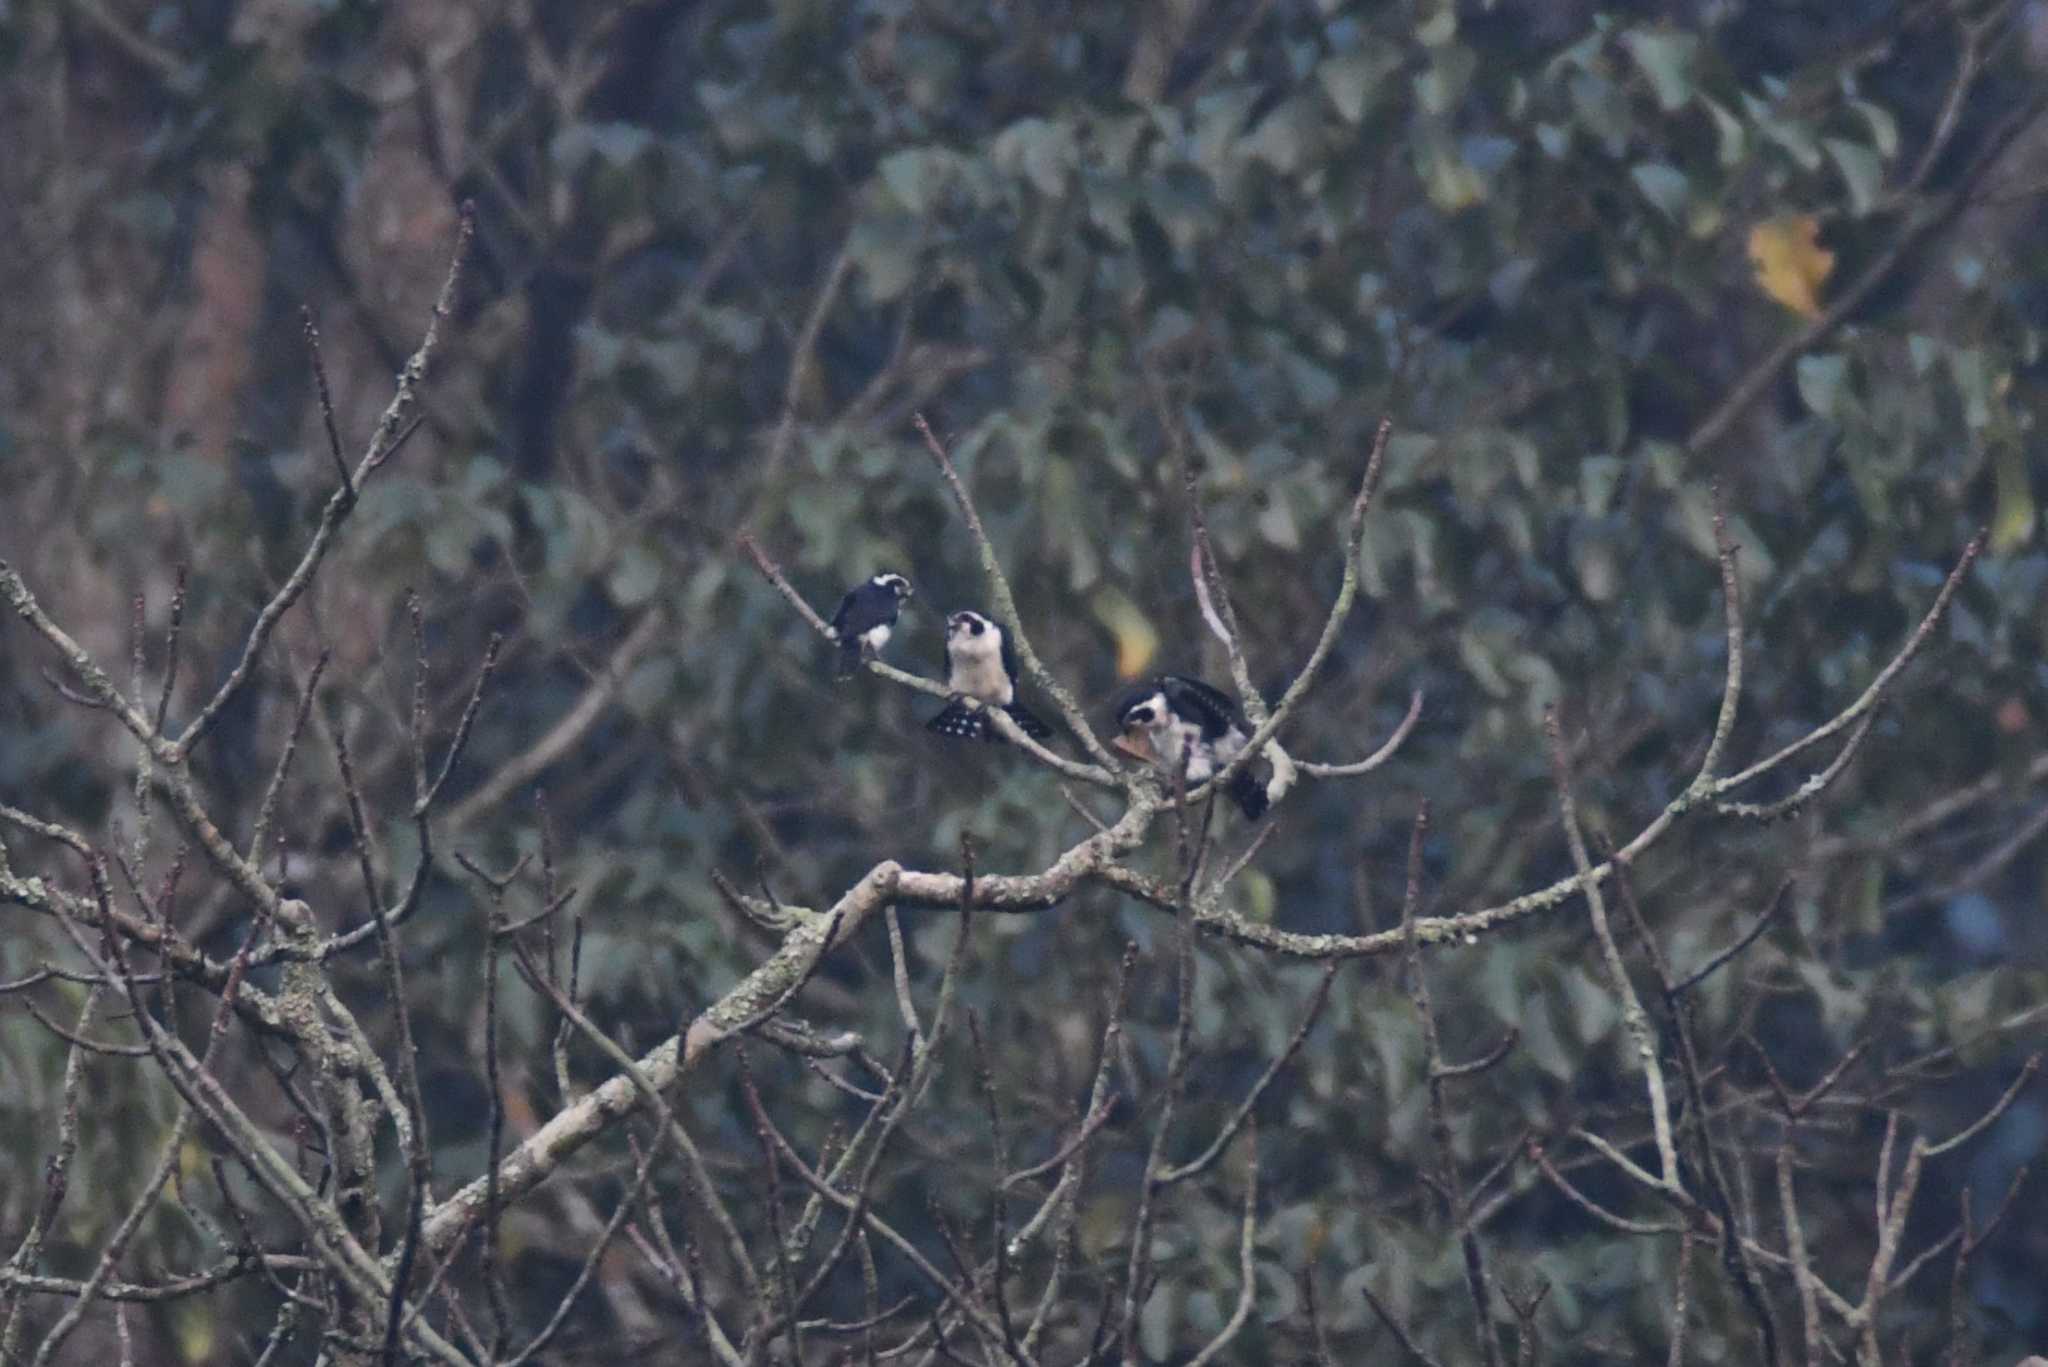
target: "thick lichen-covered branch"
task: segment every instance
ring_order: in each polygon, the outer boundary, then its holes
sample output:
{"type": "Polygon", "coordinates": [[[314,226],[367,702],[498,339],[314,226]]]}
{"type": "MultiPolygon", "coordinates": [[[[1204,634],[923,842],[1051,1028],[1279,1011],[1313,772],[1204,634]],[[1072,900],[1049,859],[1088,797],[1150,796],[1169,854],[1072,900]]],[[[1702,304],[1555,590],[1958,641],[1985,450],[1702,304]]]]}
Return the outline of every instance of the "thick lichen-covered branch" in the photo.
{"type": "MultiPolygon", "coordinates": [[[[496,1177],[501,1201],[513,1201],[549,1177],[563,1161],[645,1103],[642,1087],[665,1091],[690,1071],[713,1047],[787,991],[813,966],[825,928],[832,925],[834,944],[842,943],[893,901],[959,906],[963,881],[960,875],[908,871],[892,860],[876,865],[823,913],[787,909],[797,922],[775,953],[700,1014],[682,1034],[664,1041],[637,1061],[638,1077],[614,1076],[556,1115],[506,1157],[496,1177]]],[[[1108,832],[1092,835],[1068,850],[1038,875],[975,879],[973,910],[1007,910],[1054,905],[1140,842],[1156,811],[1141,799],[1108,832]]],[[[486,1182],[480,1177],[436,1207],[423,1228],[424,1248],[443,1254],[483,1210],[486,1182]]]]}

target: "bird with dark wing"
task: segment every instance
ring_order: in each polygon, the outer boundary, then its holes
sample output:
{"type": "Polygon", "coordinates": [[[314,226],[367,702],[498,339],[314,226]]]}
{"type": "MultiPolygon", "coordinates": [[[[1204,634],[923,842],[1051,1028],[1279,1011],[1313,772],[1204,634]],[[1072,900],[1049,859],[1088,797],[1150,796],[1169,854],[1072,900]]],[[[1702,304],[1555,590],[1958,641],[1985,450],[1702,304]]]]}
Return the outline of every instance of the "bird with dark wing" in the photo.
{"type": "Polygon", "coordinates": [[[952,738],[1000,742],[1002,738],[990,722],[987,709],[1000,706],[1027,736],[1042,742],[1053,735],[1052,727],[1015,700],[1019,665],[1007,633],[993,620],[970,610],[950,614],[946,627],[947,686],[956,696],[926,724],[929,730],[952,738]]]}
{"type": "MultiPolygon", "coordinates": [[[[1162,673],[1127,692],[1116,706],[1114,746],[1125,753],[1177,775],[1185,767],[1185,779],[1190,788],[1209,779],[1236,758],[1250,739],[1251,730],[1234,700],[1208,683],[1189,676],[1162,673]]],[[[1226,790],[1248,819],[1258,819],[1269,806],[1266,789],[1246,765],[1233,775],[1226,790]]]]}
{"type": "Polygon", "coordinates": [[[909,583],[901,574],[884,571],[845,593],[830,622],[834,640],[837,644],[836,677],[844,681],[858,671],[864,656],[878,654],[890,638],[898,619],[901,603],[915,595],[909,583]]]}

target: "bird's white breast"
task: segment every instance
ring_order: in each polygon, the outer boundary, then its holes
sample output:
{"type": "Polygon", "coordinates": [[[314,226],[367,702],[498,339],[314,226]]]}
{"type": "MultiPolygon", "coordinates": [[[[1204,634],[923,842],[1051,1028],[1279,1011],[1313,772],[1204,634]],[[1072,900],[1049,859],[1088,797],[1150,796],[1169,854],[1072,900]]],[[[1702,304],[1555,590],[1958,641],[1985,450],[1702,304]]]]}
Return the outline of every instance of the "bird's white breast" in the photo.
{"type": "Polygon", "coordinates": [[[1230,763],[1243,749],[1249,737],[1243,732],[1233,727],[1212,744],[1218,768],[1230,763]]]}
{"type": "Polygon", "coordinates": [[[1241,753],[1248,736],[1234,728],[1213,742],[1204,739],[1200,723],[1185,720],[1168,711],[1161,721],[1148,728],[1153,747],[1161,765],[1169,775],[1175,775],[1186,763],[1186,781],[1191,785],[1206,781],[1241,753]]]}
{"type": "Polygon", "coordinates": [[[892,633],[892,626],[888,624],[880,624],[861,633],[860,639],[872,652],[879,652],[886,644],[892,633]]]}
{"type": "Polygon", "coordinates": [[[1168,768],[1170,772],[1179,770],[1185,756],[1187,782],[1194,784],[1206,780],[1214,770],[1214,756],[1211,747],[1203,741],[1199,724],[1182,720],[1169,714],[1171,719],[1165,730],[1168,768]]]}
{"type": "Polygon", "coordinates": [[[949,686],[952,690],[985,703],[1005,705],[1013,701],[1014,689],[1001,660],[999,641],[991,631],[981,635],[957,638],[947,644],[951,668],[949,686]]]}

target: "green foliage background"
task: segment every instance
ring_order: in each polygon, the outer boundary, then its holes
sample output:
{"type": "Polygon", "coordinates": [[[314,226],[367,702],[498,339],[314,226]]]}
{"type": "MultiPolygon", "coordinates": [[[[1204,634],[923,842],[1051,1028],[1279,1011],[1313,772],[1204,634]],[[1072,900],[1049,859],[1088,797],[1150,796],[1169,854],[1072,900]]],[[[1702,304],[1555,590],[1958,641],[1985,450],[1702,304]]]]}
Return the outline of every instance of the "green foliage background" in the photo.
{"type": "MultiPolygon", "coordinates": [[[[509,798],[467,814],[445,843],[501,864],[539,844],[530,794],[543,787],[585,927],[582,983],[607,1022],[650,1044],[765,952],[711,888],[711,870],[818,905],[880,858],[946,868],[973,831],[985,870],[1031,870],[1086,831],[1043,771],[926,736],[927,699],[828,678],[820,645],[730,549],[748,526],[820,608],[877,567],[901,568],[921,590],[891,656],[933,669],[943,611],[985,604],[971,549],[908,422],[929,412],[973,484],[1042,655],[1097,710],[1117,691],[1117,631],[1149,623],[1161,666],[1226,677],[1189,592],[1184,507],[1149,366],[1186,431],[1259,678],[1277,690],[1305,655],[1337,578],[1340,516],[1380,416],[1396,423],[1386,487],[1368,527],[1368,599],[1289,742],[1297,756],[1350,760],[1379,743],[1420,688],[1424,722],[1397,762],[1365,784],[1306,784],[1240,890],[1246,913],[1292,929],[1358,931],[1394,922],[1409,818],[1430,800],[1429,909],[1465,911],[1567,872],[1538,720],[1561,705],[1591,822],[1624,840],[1690,777],[1718,702],[1724,653],[1709,518],[1718,481],[1742,545],[1749,679],[1733,756],[1758,758],[1852,699],[1900,642],[1977,526],[1993,537],[1945,625],[1845,777],[1811,813],[1772,828],[1686,825],[1640,871],[1650,919],[1681,966],[1728,944],[1792,874],[1794,913],[1702,996],[1702,1024],[1745,1091],[1765,1097],[1757,1052],[1805,1083],[1861,1038],[1891,1062],[1978,1035],[2040,999],[2043,558],[2036,501],[2048,265],[2045,6],[1896,4],[1204,3],[947,6],[897,0],[394,9],[221,1],[207,6],[0,5],[1,265],[10,333],[0,377],[0,547],[113,662],[138,590],[161,626],[172,564],[192,566],[186,662],[198,696],[300,545],[332,478],[296,334],[299,300],[322,315],[346,427],[357,440],[427,309],[457,200],[477,201],[480,247],[419,437],[367,492],[337,559],[209,761],[215,792],[244,827],[314,651],[336,651],[323,702],[362,750],[393,880],[409,869],[405,585],[429,606],[437,712],[450,725],[488,630],[510,640],[461,781],[472,790],[569,712],[647,613],[659,615],[596,724],[509,798]],[[1814,325],[1758,288],[1746,248],[1754,225],[1812,214],[1836,260],[1814,325]],[[1910,818],[1971,783],[1976,800],[1943,822],[1910,818]],[[195,380],[195,347],[244,359],[195,380]]],[[[1415,1172],[1427,1156],[1415,1024],[1388,964],[1347,968],[1325,1021],[1263,1113],[1259,1313],[1232,1360],[1280,1363],[1302,1350],[1294,1274],[1313,1266],[1346,1360],[1393,1351],[1354,1288],[1363,1277],[1448,1361],[1472,1342],[1456,1255],[1415,1172]]],[[[1508,1062],[1461,1093],[1460,1154],[1477,1170],[1518,1142],[1641,1104],[1578,906],[1431,959],[1454,1057],[1522,1031],[1508,1062]]],[[[1142,946],[1129,1081],[1157,1080],[1172,1012],[1168,923],[1098,892],[1048,914],[975,925],[965,1000],[982,1013],[1018,1130],[1048,1146],[1082,1092],[1120,944],[1142,946]]],[[[1550,1281],[1542,1332],[1560,1354],[1662,1355],[1674,1246],[1615,1235],[1523,1179],[1487,1229],[1509,1282],[1550,1281]]],[[[62,705],[19,625],[0,629],[0,799],[96,827],[128,821],[128,761],[99,719],[62,705]]],[[[478,1171],[483,1109],[474,1049],[481,915],[450,870],[409,945],[444,1183],[478,1171]]],[[[1206,944],[1197,1007],[1200,1141],[1288,1035],[1316,970],[1206,944]]],[[[1164,1362],[1206,1340],[1235,1296],[1234,1175],[1228,1164],[1171,1217],[1144,1350],[1164,1362]]],[[[2031,1188],[1967,1290],[1990,1359],[2048,1342],[2048,1208],[2031,1188]]],[[[1838,1279],[1867,1262],[1876,1113],[1856,1113],[1812,1153],[1810,1237],[1838,1279]]],[[[982,1138],[963,1058],[889,1198],[916,1222],[926,1188],[972,1218],[982,1138]]],[[[364,915],[328,770],[309,762],[289,817],[292,876],[332,925],[364,915]]],[[[57,1044],[9,1013],[0,1189],[31,1194],[57,1044]]],[[[2048,1128],[2038,1093],[1930,1182],[1915,1246],[1943,1233],[1964,1185],[1996,1193],[2048,1128]]],[[[2039,1024],[1976,1042],[1953,1077],[1888,1098],[1939,1135],[1997,1095],[2039,1024]]],[[[894,1039],[884,946],[833,964],[805,999],[813,1020],[894,1039]]],[[[1147,1130],[1140,1113],[1118,1119],[1083,1229],[1107,1272],[1147,1130]]],[[[815,1144],[842,1103],[784,1059],[763,1060],[783,1122],[815,1144]]],[[[725,1063],[686,1099],[698,1130],[744,1165],[751,1144],[725,1063]]],[[[1725,1281],[1695,1292],[1698,1360],[1745,1360],[1747,1321],[1725,1281]]],[[[1943,1271],[1907,1287],[1887,1332],[1917,1355],[1942,1341],[1943,1271]]],[[[545,1115],[549,1019],[514,990],[511,1047],[545,1115]]],[[[90,1139],[109,1178],[168,1122],[144,1088],[135,1125],[90,1139]]],[[[187,1357],[223,1361],[241,1324],[159,1316],[187,1357]]],[[[569,1275],[536,1226],[516,1267],[537,1293],[569,1275]]],[[[12,977],[51,952],[35,927],[10,920],[0,965],[12,977]]],[[[925,984],[953,933],[935,916],[911,927],[925,984]]],[[[577,1343],[604,1343],[618,1306],[590,1302],[577,1343]]],[[[150,1256],[191,1259],[194,1232],[159,1229],[150,1256]]],[[[240,912],[220,896],[198,909],[230,945],[240,912]]],[[[1770,1157],[1761,1102],[1743,1131],[1770,1157]]]]}

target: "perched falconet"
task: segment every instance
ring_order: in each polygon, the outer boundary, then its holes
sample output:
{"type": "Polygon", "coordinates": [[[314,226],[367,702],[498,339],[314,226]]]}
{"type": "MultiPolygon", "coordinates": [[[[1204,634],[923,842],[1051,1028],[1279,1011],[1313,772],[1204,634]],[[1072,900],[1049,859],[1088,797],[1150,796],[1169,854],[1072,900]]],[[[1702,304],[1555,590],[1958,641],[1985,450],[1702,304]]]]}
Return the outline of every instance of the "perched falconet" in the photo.
{"type": "Polygon", "coordinates": [[[881,572],[846,593],[830,621],[832,637],[838,644],[836,678],[844,680],[858,671],[864,655],[878,654],[888,641],[898,618],[901,603],[914,595],[907,578],[892,572],[881,572]]]}
{"type": "MultiPolygon", "coordinates": [[[[1114,745],[1124,752],[1177,775],[1185,765],[1185,780],[1190,787],[1208,780],[1238,756],[1250,738],[1251,730],[1233,699],[1204,681],[1187,676],[1163,674],[1142,683],[1125,695],[1116,707],[1114,745]]],[[[1257,819],[1268,807],[1266,788],[1245,766],[1232,775],[1227,791],[1248,819],[1257,819]]]]}
{"type": "Polygon", "coordinates": [[[947,686],[957,696],[927,723],[928,729],[953,738],[999,742],[1002,738],[988,720],[987,708],[999,707],[1008,713],[1026,735],[1041,742],[1054,734],[1046,723],[1015,700],[1019,666],[1007,633],[993,621],[974,611],[953,612],[946,624],[947,686]]]}

